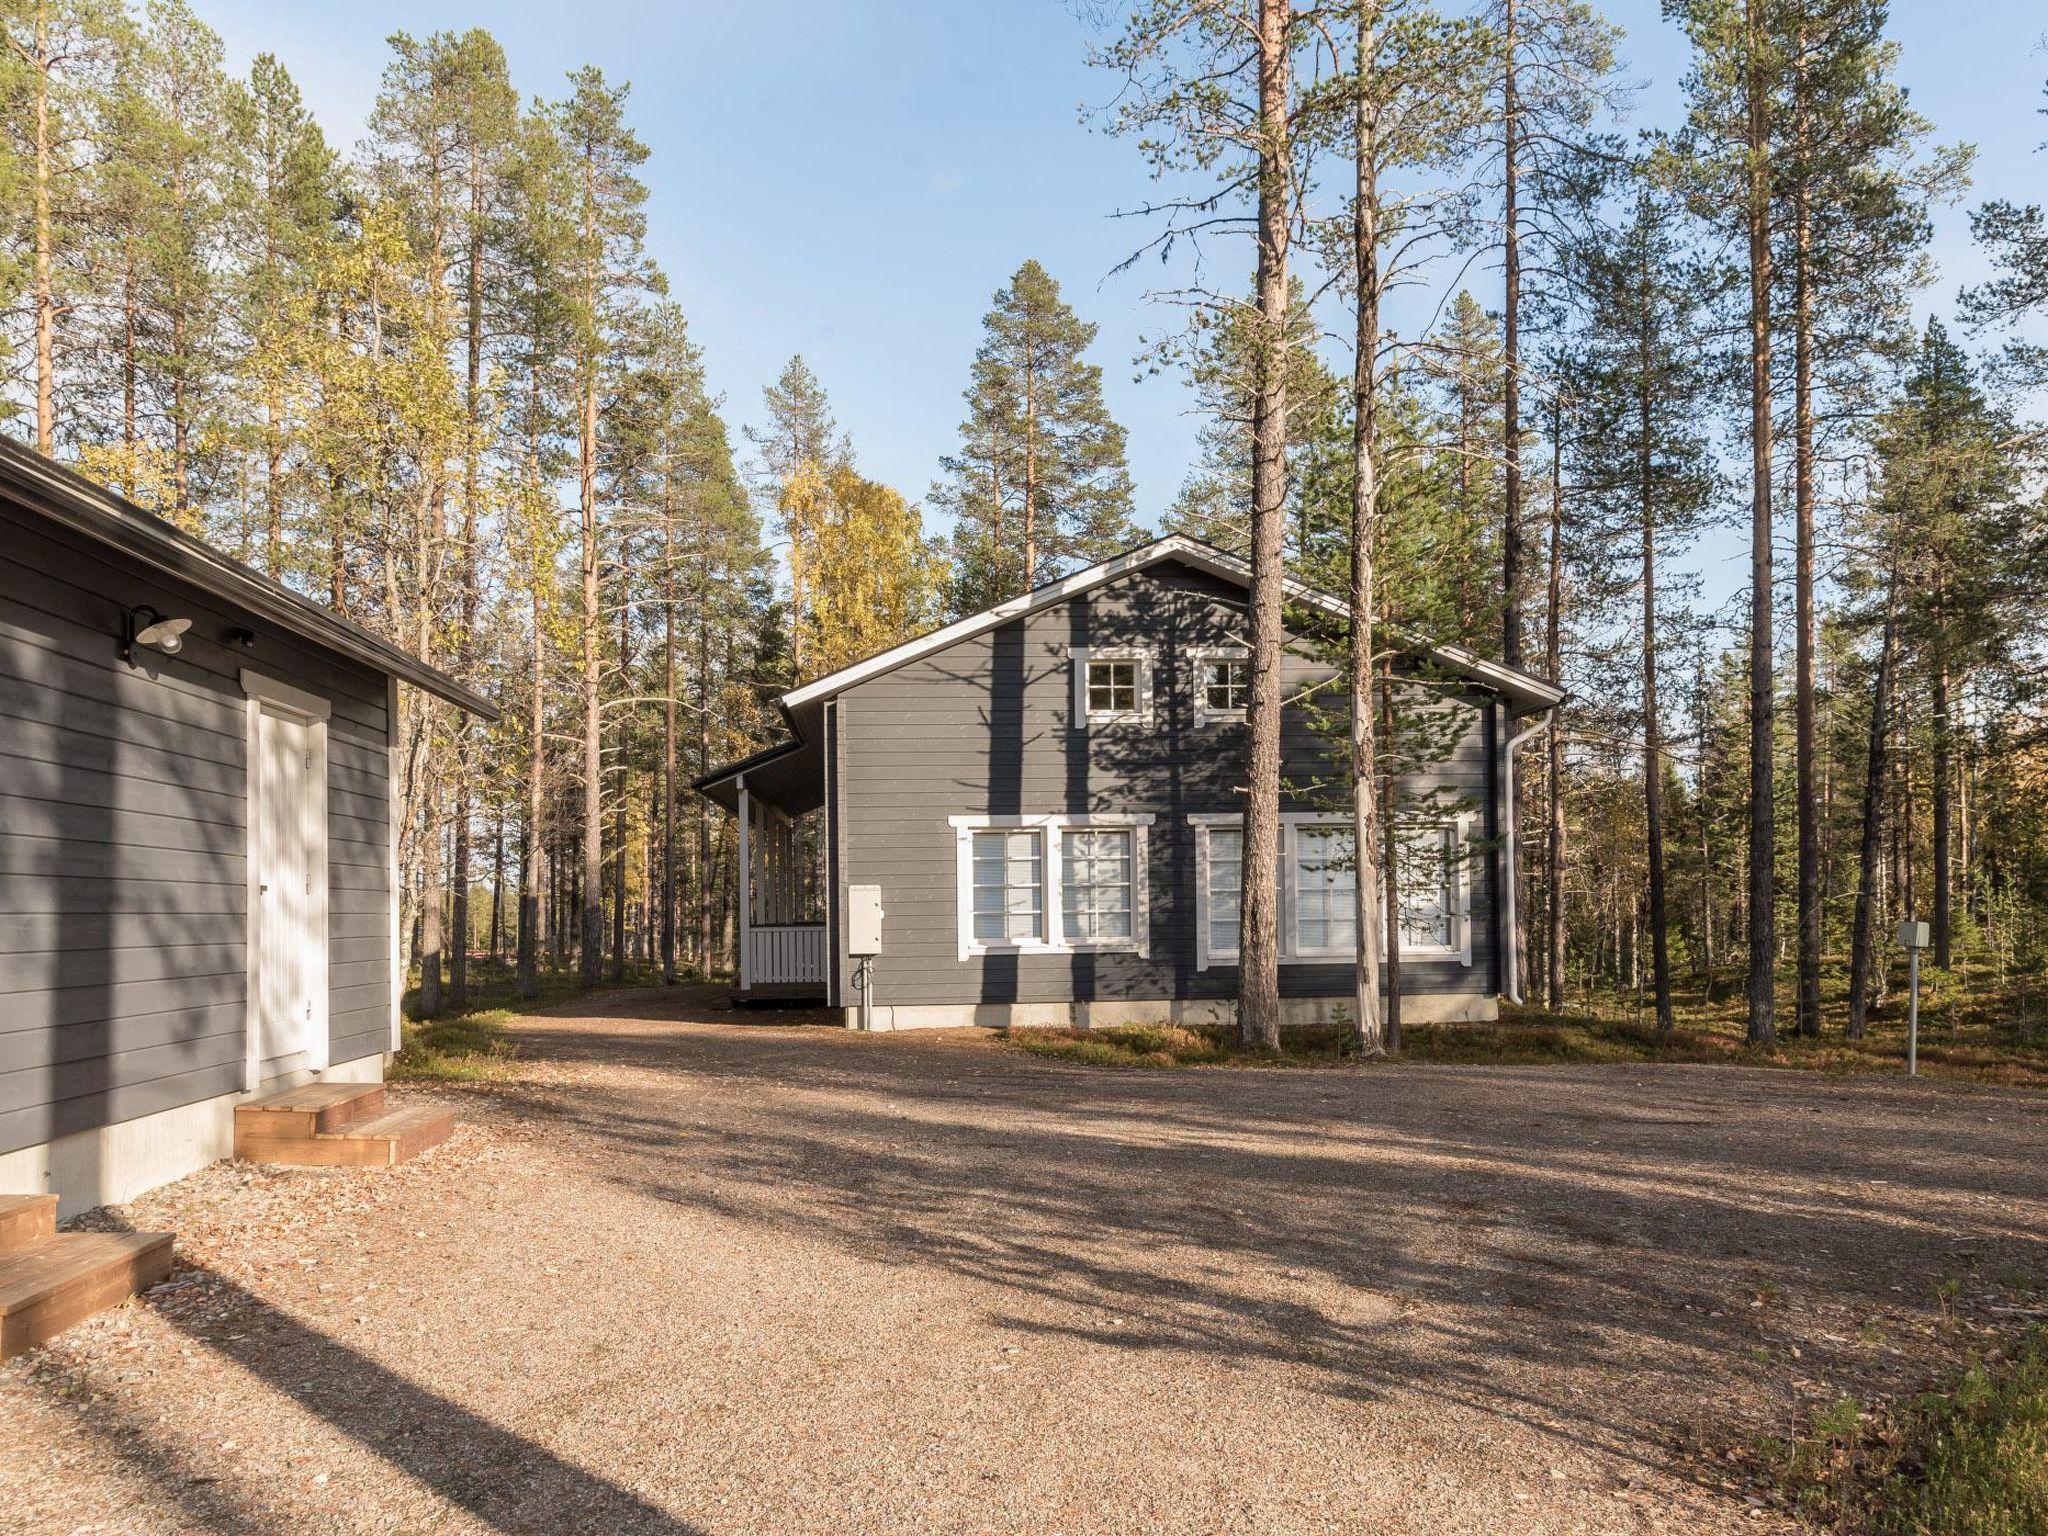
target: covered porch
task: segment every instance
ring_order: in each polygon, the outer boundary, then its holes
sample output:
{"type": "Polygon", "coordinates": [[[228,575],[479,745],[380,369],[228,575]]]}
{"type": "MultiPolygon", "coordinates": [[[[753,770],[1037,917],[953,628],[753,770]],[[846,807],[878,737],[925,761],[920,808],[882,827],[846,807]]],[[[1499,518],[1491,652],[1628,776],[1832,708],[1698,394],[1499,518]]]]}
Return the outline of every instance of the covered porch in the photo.
{"type": "Polygon", "coordinates": [[[829,952],[826,867],[827,843],[822,752],[815,746],[791,740],[705,774],[692,786],[737,819],[738,911],[738,966],[732,995],[737,1002],[822,1005],[829,1000],[829,952]]]}

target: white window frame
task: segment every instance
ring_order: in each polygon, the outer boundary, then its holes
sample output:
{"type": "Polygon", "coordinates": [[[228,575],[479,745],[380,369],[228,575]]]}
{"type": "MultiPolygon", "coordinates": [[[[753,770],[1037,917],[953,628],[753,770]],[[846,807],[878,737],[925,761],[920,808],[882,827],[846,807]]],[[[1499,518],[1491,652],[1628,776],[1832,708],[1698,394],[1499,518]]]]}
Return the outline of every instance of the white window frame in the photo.
{"type": "Polygon", "coordinates": [[[1448,945],[1410,946],[1404,940],[1401,951],[1403,960],[1449,960],[1470,967],[1472,960],[1471,876],[1472,857],[1468,847],[1472,813],[1462,813],[1456,816],[1408,823],[1396,822],[1392,833],[1396,839],[1415,834],[1453,832],[1459,855],[1451,872],[1452,904],[1450,929],[1451,941],[1448,945]]]}
{"type": "Polygon", "coordinates": [[[1151,652],[1139,647],[1075,647],[1068,650],[1072,668],[1073,720],[1076,727],[1119,722],[1149,722],[1153,715],[1153,660],[1151,652]],[[1135,662],[1136,676],[1136,708],[1131,711],[1097,711],[1090,708],[1087,678],[1089,662],[1135,662]]]}
{"type": "Polygon", "coordinates": [[[1208,703],[1205,671],[1209,663],[1223,661],[1242,662],[1249,666],[1252,654],[1246,646],[1200,648],[1188,653],[1193,664],[1192,691],[1194,702],[1194,715],[1197,725],[1204,725],[1246,721],[1247,709],[1223,710],[1212,708],[1208,703]]]}
{"type": "Polygon", "coordinates": [[[1149,829],[1156,818],[1150,813],[1098,813],[1007,816],[957,815],[947,818],[956,838],[956,893],[958,956],[961,960],[987,954],[1074,953],[1126,952],[1149,959],[1149,829]],[[1026,942],[986,943],[973,934],[973,839],[976,832],[1038,829],[1043,839],[1044,939],[1026,942]],[[1064,934],[1064,860],[1061,837],[1067,829],[1128,829],[1132,834],[1132,933],[1126,938],[1069,941],[1064,934]]]}
{"type": "MultiPolygon", "coordinates": [[[[1218,965],[1235,965],[1240,957],[1236,943],[1225,949],[1212,947],[1210,939],[1211,930],[1210,835],[1213,828],[1220,827],[1241,831],[1242,817],[1234,813],[1205,813],[1188,816],[1195,842],[1196,890],[1196,970],[1204,971],[1218,965]]],[[[1240,880],[1240,903],[1243,897],[1240,880]]]]}
{"type": "MultiPolygon", "coordinates": [[[[1352,959],[1354,951],[1344,948],[1309,950],[1299,946],[1296,930],[1294,863],[1298,830],[1304,827],[1328,827],[1351,831],[1350,817],[1324,812],[1282,812],[1278,885],[1280,964],[1322,964],[1352,959]]],[[[1241,828],[1243,816],[1235,812],[1194,814],[1187,817],[1195,838],[1196,892],[1196,970],[1237,965],[1240,951],[1234,946],[1227,950],[1210,947],[1209,831],[1216,826],[1241,828]]],[[[1448,960],[1468,967],[1472,964],[1471,859],[1468,851],[1458,861],[1454,871],[1453,945],[1402,948],[1403,960],[1448,960]]],[[[1472,812],[1399,826],[1396,834],[1453,827],[1461,850],[1469,844],[1472,812]]],[[[1382,958],[1385,950],[1385,934],[1382,922],[1382,958]]]]}
{"type": "Polygon", "coordinates": [[[1354,829],[1349,817],[1338,819],[1322,813],[1306,814],[1294,813],[1283,817],[1281,831],[1280,904],[1283,936],[1282,959],[1298,962],[1354,961],[1357,949],[1356,932],[1352,946],[1306,946],[1301,941],[1299,932],[1298,865],[1300,835],[1303,830],[1328,831],[1348,836],[1354,829]]]}

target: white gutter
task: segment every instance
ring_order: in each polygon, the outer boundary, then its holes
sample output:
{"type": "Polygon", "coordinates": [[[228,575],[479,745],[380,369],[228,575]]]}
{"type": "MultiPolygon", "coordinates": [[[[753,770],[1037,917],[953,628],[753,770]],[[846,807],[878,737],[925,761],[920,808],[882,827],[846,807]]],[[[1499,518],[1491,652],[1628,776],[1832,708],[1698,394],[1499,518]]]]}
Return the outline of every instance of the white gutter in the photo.
{"type": "Polygon", "coordinates": [[[1506,997],[1509,1002],[1519,1004],[1523,1002],[1519,944],[1518,871],[1519,853],[1515,796],[1514,755],[1518,748],[1550,725],[1555,715],[1555,705],[1545,709],[1533,724],[1507,740],[1502,751],[1503,762],[1505,875],[1503,896],[1506,997]]]}

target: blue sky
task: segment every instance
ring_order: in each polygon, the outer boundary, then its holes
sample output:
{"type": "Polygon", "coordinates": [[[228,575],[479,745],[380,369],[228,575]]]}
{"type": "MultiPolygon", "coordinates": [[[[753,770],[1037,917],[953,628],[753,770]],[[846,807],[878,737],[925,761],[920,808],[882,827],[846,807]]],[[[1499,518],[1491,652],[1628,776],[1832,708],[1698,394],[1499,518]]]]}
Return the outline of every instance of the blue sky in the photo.
{"type": "MultiPolygon", "coordinates": [[[[1158,268],[1111,275],[1141,231],[1113,214],[1144,197],[1148,184],[1135,147],[1090,127],[1082,110],[1106,98],[1108,81],[1084,63],[1091,32],[1061,0],[688,0],[656,6],[582,0],[573,5],[196,0],[223,35],[236,68],[264,49],[285,61],[334,140],[352,146],[374,96],[390,31],[486,26],[502,40],[523,93],[556,95],[567,69],[588,61],[633,84],[632,119],[650,148],[650,246],[690,317],[735,430],[757,415],[761,387],[799,350],[825,382],[865,470],[916,497],[926,490],[961,418],[961,392],[989,298],[1023,259],[1035,256],[1061,281],[1072,304],[1102,329],[1096,346],[1112,409],[1128,428],[1140,513],[1149,523],[1172,498],[1193,452],[1198,423],[1177,380],[1136,377],[1135,354],[1172,316],[1146,297],[1158,268]]],[[[1944,141],[1973,141],[1981,152],[1969,204],[1995,195],[2037,201],[2048,182],[2041,40],[2048,21],[2037,0],[1894,0],[1903,77],[1944,141]]],[[[1686,49],[1651,0],[1609,0],[1633,74],[1645,82],[1636,125],[1674,122],[1686,49]]],[[[1962,207],[1942,212],[1934,251],[1944,274],[1927,302],[1948,307],[1958,284],[1979,274],[1962,207]]],[[[1700,550],[1709,596],[1723,589],[1733,550],[1700,550]]],[[[1497,305],[1498,274],[1477,269],[1469,282],[1484,302],[1497,305]]]]}

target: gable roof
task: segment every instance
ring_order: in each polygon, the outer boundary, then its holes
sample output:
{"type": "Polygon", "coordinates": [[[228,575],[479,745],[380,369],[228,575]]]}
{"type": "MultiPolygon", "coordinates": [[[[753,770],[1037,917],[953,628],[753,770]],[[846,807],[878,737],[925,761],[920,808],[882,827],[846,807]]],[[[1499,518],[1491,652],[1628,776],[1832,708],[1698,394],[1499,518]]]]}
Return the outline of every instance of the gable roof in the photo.
{"type": "Polygon", "coordinates": [[[453,678],[352,622],[150,514],[80,474],[0,434],[0,495],[32,512],[227,601],[307,641],[351,659],[379,673],[397,677],[488,722],[498,719],[497,707],[453,678]]]}
{"type": "MultiPolygon", "coordinates": [[[[1173,560],[1248,589],[1253,578],[1250,564],[1215,546],[1180,534],[1170,534],[885,650],[784,693],[779,702],[786,715],[968,639],[1164,561],[1173,560]]],[[[1414,650],[1450,671],[1467,677],[1507,697],[1516,716],[1551,707],[1563,700],[1566,690],[1529,672],[1483,658],[1468,650],[1407,636],[1414,650]]],[[[1350,610],[1346,601],[1289,576],[1283,582],[1287,598],[1348,621],[1350,610]]]]}
{"type": "MultiPolygon", "coordinates": [[[[691,786],[729,809],[736,809],[739,784],[787,813],[798,814],[822,803],[824,766],[819,722],[825,702],[839,693],[1010,622],[1170,559],[1248,589],[1252,575],[1248,563],[1204,541],[1170,534],[1088,568],[884,650],[782,694],[778,701],[792,734],[791,738],[700,776],[691,786]]],[[[1460,647],[1440,645],[1412,636],[1404,638],[1416,653],[1505,697],[1516,716],[1552,707],[1564,699],[1566,691],[1530,673],[1483,658],[1460,647]]],[[[1341,599],[1290,577],[1284,583],[1288,598],[1345,620],[1350,607],[1341,599]]]]}

